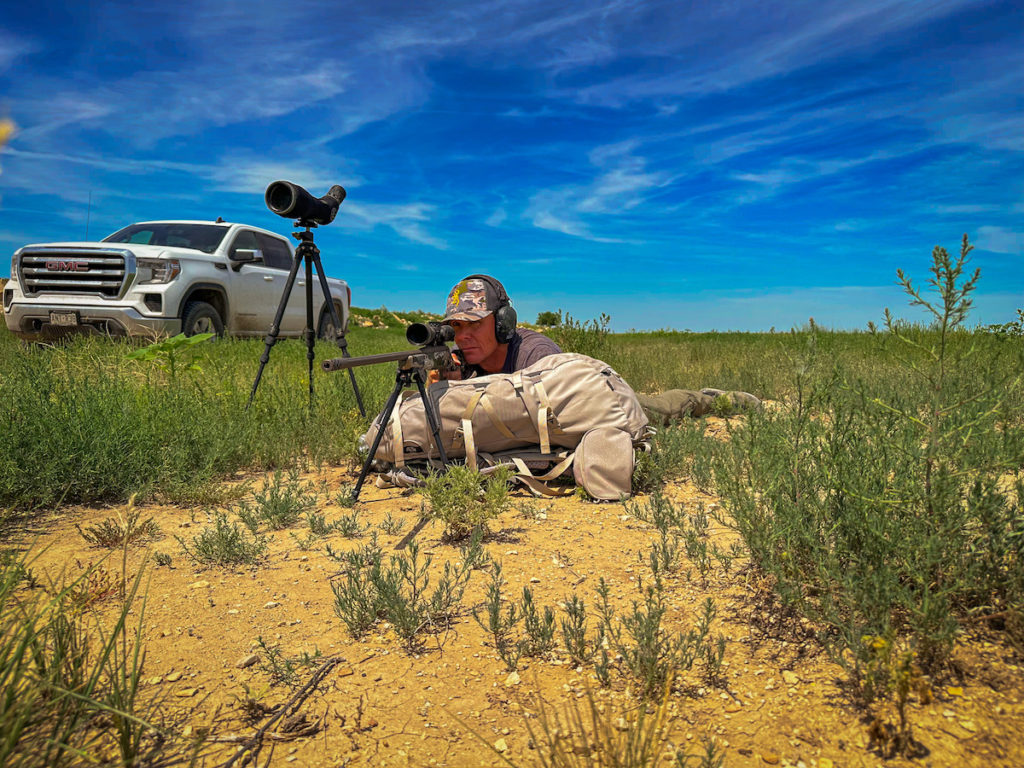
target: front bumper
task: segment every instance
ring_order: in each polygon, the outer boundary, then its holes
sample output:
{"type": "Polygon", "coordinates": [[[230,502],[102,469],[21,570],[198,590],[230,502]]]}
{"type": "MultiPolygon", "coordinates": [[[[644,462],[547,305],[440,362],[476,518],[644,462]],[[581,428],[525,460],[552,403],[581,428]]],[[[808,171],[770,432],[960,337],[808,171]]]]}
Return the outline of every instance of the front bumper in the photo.
{"type": "Polygon", "coordinates": [[[21,303],[15,300],[4,314],[8,329],[14,334],[25,340],[38,340],[56,338],[76,333],[97,333],[102,335],[155,337],[172,336],[181,331],[181,318],[152,317],[144,316],[132,307],[79,305],[74,307],[64,304],[21,303]],[[50,312],[67,313],[72,311],[77,312],[79,324],[71,326],[50,324],[50,312]]]}

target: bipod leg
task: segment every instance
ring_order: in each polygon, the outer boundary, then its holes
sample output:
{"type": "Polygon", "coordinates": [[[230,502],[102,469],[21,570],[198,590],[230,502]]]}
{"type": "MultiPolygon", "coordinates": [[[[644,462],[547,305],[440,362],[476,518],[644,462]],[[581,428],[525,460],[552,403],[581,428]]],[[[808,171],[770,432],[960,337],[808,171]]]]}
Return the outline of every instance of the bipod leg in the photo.
{"type": "MultiPolygon", "coordinates": [[[[329,288],[318,253],[313,256],[320,285],[335,328],[336,342],[345,358],[351,357],[345,335],[342,331],[341,321],[331,296],[329,288]]],[[[353,390],[361,416],[366,417],[365,409],[359,388],[354,374],[354,370],[350,368],[348,372],[353,390]]]]}
{"type": "Polygon", "coordinates": [[[403,388],[408,384],[408,375],[406,371],[399,370],[396,376],[396,382],[378,422],[379,426],[368,455],[364,463],[353,492],[353,501],[357,500],[369,469],[383,436],[384,432],[388,425],[395,405],[403,388]]]}
{"type": "Polygon", "coordinates": [[[265,339],[265,348],[260,358],[260,363],[257,374],[253,383],[246,409],[250,408],[261,380],[264,369],[269,361],[271,349],[278,339],[280,326],[296,277],[302,259],[297,251],[287,278],[285,288],[280,301],[271,327],[265,339]]]}
{"type": "Polygon", "coordinates": [[[306,342],[307,352],[308,374],[309,408],[312,412],[314,399],[313,366],[315,355],[315,333],[313,317],[312,263],[308,255],[304,258],[305,264],[305,290],[306,312],[306,325],[303,335],[306,342]]]}
{"type": "Polygon", "coordinates": [[[421,370],[417,370],[413,376],[416,382],[419,392],[424,404],[425,413],[441,460],[444,465],[448,465],[448,461],[440,433],[439,424],[431,402],[428,398],[422,376],[426,374],[421,370]]]}

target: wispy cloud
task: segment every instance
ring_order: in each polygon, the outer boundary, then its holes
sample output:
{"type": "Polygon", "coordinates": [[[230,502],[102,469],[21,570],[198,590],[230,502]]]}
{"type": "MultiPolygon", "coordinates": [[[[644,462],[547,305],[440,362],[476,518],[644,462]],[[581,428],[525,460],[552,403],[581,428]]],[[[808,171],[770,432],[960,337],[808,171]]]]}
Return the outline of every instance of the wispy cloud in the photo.
{"type": "Polygon", "coordinates": [[[486,226],[497,227],[504,223],[508,217],[507,212],[504,206],[497,208],[489,215],[485,221],[486,226]]]}
{"type": "Polygon", "coordinates": [[[646,200],[646,193],[670,183],[671,178],[666,172],[648,172],[646,159],[635,153],[639,143],[631,140],[595,147],[588,155],[589,163],[599,171],[589,183],[581,185],[567,185],[558,189],[542,190],[532,196],[525,214],[535,227],[603,243],[624,242],[619,237],[596,234],[586,218],[602,213],[602,219],[638,207],[646,200]]]}
{"type": "Polygon", "coordinates": [[[0,30],[0,74],[10,68],[16,60],[36,50],[36,45],[30,41],[17,39],[9,34],[0,30]]]}
{"type": "Polygon", "coordinates": [[[446,241],[427,232],[422,223],[432,221],[436,207],[423,203],[394,204],[346,203],[345,216],[335,220],[344,228],[369,229],[380,226],[389,228],[401,237],[407,240],[441,250],[447,250],[449,246],[446,241]]]}
{"type": "Polygon", "coordinates": [[[1024,255],[1024,232],[1014,231],[1003,227],[993,226],[980,226],[977,231],[975,244],[977,249],[1007,254],[1024,255]]]}

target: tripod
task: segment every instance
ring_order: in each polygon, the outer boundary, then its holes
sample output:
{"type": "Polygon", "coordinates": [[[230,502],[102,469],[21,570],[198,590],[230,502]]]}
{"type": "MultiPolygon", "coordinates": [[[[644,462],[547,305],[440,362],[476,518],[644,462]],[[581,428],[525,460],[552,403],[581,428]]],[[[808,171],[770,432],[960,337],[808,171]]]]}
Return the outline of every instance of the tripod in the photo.
{"type": "MultiPolygon", "coordinates": [[[[316,337],[313,316],[313,295],[312,274],[314,265],[320,286],[334,326],[335,340],[345,358],[350,357],[338,312],[333,302],[320,259],[320,253],[314,242],[314,236],[310,229],[317,227],[316,223],[307,219],[299,219],[294,226],[304,227],[306,231],[294,232],[293,236],[300,241],[296,248],[292,265],[271,327],[265,339],[265,348],[260,358],[260,364],[251,391],[246,410],[251,406],[273,346],[277,342],[281,324],[300,266],[305,265],[305,291],[306,323],[303,335],[307,348],[309,404],[312,409],[314,395],[313,374],[314,349],[316,337]]],[[[350,379],[361,415],[365,417],[365,410],[353,370],[349,369],[350,379]]]]}
{"type": "Polygon", "coordinates": [[[440,433],[439,422],[425,389],[426,372],[428,363],[423,355],[412,354],[399,363],[394,387],[380,416],[377,421],[378,428],[368,455],[361,470],[352,495],[353,501],[357,500],[386,428],[390,421],[392,413],[402,390],[407,388],[414,380],[422,399],[426,416],[442,463],[447,465],[448,461],[440,433]]]}

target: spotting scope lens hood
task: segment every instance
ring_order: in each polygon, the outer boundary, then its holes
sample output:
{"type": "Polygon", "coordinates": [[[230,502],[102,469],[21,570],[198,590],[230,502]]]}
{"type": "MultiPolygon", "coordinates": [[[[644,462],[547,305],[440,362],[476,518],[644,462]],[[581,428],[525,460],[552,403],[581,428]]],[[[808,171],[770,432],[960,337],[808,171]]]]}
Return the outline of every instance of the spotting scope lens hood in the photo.
{"type": "Polygon", "coordinates": [[[269,209],[282,217],[296,219],[325,226],[333,221],[340,205],[347,195],[344,188],[339,185],[333,185],[325,196],[316,199],[305,189],[299,185],[286,181],[276,181],[268,185],[265,194],[265,201],[269,209]]]}

